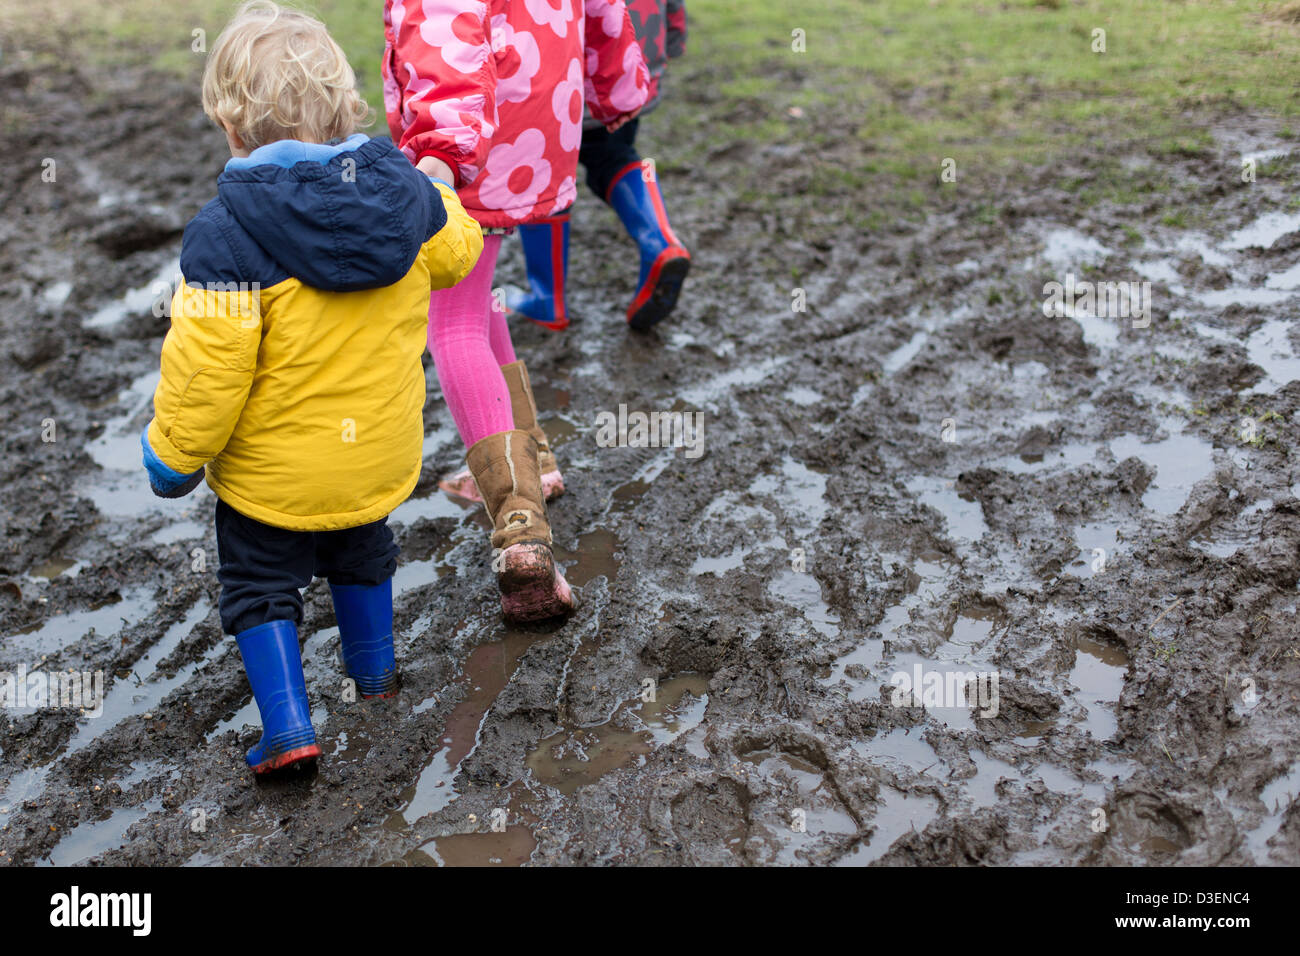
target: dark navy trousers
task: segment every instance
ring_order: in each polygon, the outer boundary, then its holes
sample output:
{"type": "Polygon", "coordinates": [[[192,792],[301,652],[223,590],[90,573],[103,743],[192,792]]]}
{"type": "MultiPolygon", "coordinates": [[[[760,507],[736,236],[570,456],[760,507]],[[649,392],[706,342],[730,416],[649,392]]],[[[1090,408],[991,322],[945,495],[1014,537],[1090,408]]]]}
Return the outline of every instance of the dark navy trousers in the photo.
{"type": "Polygon", "coordinates": [[[592,129],[584,128],[579,153],[579,161],[585,167],[587,185],[597,197],[604,201],[610,185],[616,174],[631,163],[639,163],[641,158],[635,147],[635,141],[639,119],[633,119],[611,134],[602,127],[592,129]]]}
{"type": "Polygon", "coordinates": [[[321,532],[291,531],[270,526],[243,515],[220,500],[216,507],[216,532],[220,567],[217,575],[221,584],[219,611],[224,632],[234,635],[272,620],[289,620],[301,625],[303,602],[300,590],[310,584],[314,576],[325,577],[333,584],[378,585],[394,575],[399,552],[385,518],[356,528],[321,532]]]}

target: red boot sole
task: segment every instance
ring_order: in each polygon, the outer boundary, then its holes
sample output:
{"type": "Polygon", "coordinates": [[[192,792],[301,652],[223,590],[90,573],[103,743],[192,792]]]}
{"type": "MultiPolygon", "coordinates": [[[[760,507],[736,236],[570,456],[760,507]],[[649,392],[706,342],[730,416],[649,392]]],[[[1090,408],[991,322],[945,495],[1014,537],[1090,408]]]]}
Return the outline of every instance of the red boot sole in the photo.
{"type": "Polygon", "coordinates": [[[313,744],[289,750],[252,767],[254,774],[261,775],[289,767],[308,760],[314,760],[321,755],[320,746],[313,744]]]}
{"type": "Polygon", "coordinates": [[[689,252],[680,246],[669,246],[656,259],[644,284],[628,310],[627,319],[629,326],[638,331],[646,331],[670,314],[674,309],[691,263],[689,252]]]}

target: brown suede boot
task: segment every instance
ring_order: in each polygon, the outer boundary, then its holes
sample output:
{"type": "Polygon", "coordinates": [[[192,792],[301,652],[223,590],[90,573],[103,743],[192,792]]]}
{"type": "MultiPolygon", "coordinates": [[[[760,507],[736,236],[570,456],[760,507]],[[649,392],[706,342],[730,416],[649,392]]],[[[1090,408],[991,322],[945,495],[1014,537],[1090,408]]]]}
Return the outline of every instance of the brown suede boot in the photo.
{"type": "MultiPolygon", "coordinates": [[[[565,492],[564,480],[545,434],[537,421],[537,410],[526,365],[521,359],[501,367],[509,391],[515,428],[529,433],[537,443],[543,493],[547,502],[558,497],[565,492]]],[[[483,500],[470,472],[467,468],[438,482],[443,491],[466,500],[478,502],[483,500]]]]}
{"type": "Polygon", "coordinates": [[[536,403],[531,387],[531,381],[525,364],[521,359],[501,367],[507,383],[512,404],[513,420],[516,429],[527,431],[537,443],[542,486],[547,501],[551,500],[564,492],[564,485],[557,461],[550,447],[545,433],[539,425],[536,403]]]}
{"type": "Polygon", "coordinates": [[[541,620],[572,611],[574,604],[572,593],[560,569],[555,564],[551,546],[552,538],[541,488],[537,443],[528,432],[518,429],[488,436],[475,443],[467,453],[468,464],[494,526],[491,540],[495,553],[492,567],[496,570],[505,619],[511,623],[541,620]]]}

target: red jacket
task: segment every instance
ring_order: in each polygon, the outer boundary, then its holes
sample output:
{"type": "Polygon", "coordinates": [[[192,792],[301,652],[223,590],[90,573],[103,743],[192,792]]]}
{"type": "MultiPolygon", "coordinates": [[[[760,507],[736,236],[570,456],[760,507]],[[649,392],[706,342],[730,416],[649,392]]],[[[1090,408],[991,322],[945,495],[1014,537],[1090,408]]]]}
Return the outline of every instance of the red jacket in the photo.
{"type": "Polygon", "coordinates": [[[576,176],[584,103],[599,121],[610,122],[645,105],[651,80],[622,0],[386,0],[384,17],[387,44],[383,64],[386,112],[393,139],[412,162],[433,154],[456,171],[458,194],[467,211],[484,226],[503,227],[537,220],[565,209],[576,199],[576,176]]]}

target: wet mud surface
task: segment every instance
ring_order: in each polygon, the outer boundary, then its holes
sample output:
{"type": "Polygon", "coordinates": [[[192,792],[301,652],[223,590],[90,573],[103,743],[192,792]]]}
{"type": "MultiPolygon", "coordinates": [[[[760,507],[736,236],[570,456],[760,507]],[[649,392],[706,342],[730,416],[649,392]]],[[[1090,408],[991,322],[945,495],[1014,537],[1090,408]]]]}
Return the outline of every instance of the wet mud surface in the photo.
{"type": "MultiPolygon", "coordinates": [[[[1300,654],[1296,644],[1300,572],[1299,355],[1292,318],[1300,297],[1300,221],[1280,184],[1236,182],[1240,153],[1279,146],[1267,124],[1223,124],[1211,154],[1131,161],[1165,165],[1214,216],[1206,231],[1166,226],[1132,207],[1080,209],[1062,181],[1096,174],[1086,158],[1009,181],[994,218],[977,195],[879,235],[849,226],[840,203],[801,198],[808,179],[781,150],[745,154],[720,143],[704,164],[675,163],[663,133],[684,111],[724,110],[700,83],[644,123],[644,153],[656,156],[671,215],[696,258],[682,307],[656,334],[629,335],[620,317],[636,276],[630,246],[608,211],[584,194],[574,215],[573,326],[562,336],[516,326],[570,491],[551,508],[558,549],[582,606],[563,626],[510,630],[500,623],[483,516],[438,494],[434,482],[463,456],[430,369],[425,473],[415,496],[392,515],[403,553],[394,589],[403,692],[392,701],[346,702],[329,590],[320,580],[308,590],[302,655],[324,756],[315,775],[256,785],[242,762],[259,724],[233,641],[219,633],[211,492],[168,503],[149,496],[138,455],[166,323],[149,306],[174,271],[181,227],[210,193],[223,149],[183,84],[126,73],[111,81],[112,110],[80,111],[75,77],[36,76],[11,63],[0,70],[0,103],[42,117],[19,127],[11,161],[26,177],[0,198],[0,511],[0,671],[104,672],[103,715],[56,708],[10,708],[0,722],[0,859],[13,863],[210,864],[1231,864],[1300,862],[1300,654]],[[1089,314],[1043,315],[1044,284],[1067,274],[1153,283],[1149,328],[1089,314]],[[628,410],[704,412],[704,450],[598,447],[597,415],[628,410]],[[1000,676],[997,716],[969,707],[894,700],[894,674],[995,672],[1000,676]],[[42,158],[57,158],[57,182],[41,182],[42,158]],[[786,194],[750,200],[779,179],[786,194]]],[[[519,249],[509,242],[498,282],[522,281],[519,249]]]]}

